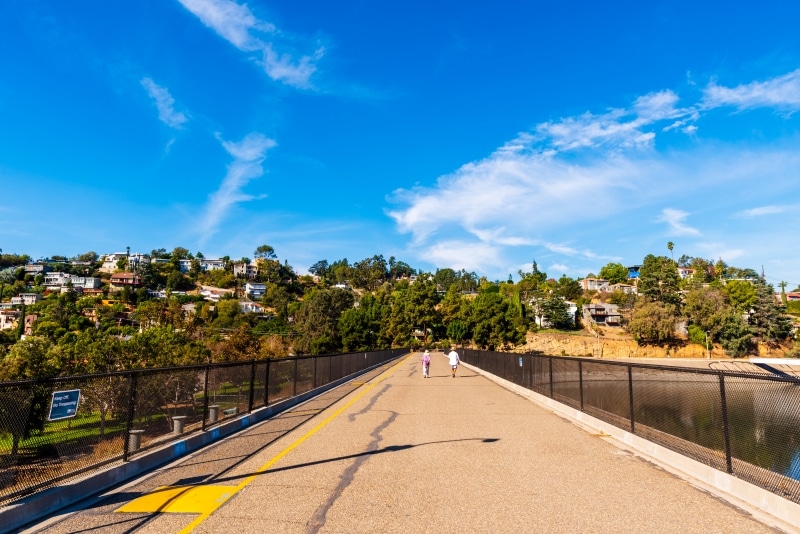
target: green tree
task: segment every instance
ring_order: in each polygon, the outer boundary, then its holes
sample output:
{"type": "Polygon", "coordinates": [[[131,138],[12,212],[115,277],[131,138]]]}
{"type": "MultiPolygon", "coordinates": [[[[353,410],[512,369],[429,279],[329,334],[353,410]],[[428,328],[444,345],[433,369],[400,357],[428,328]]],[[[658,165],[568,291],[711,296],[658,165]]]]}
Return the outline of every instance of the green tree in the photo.
{"type": "Polygon", "coordinates": [[[473,316],[474,320],[473,333],[473,340],[479,347],[491,350],[517,345],[524,337],[509,302],[498,293],[482,293],[475,299],[473,316]]]}
{"type": "Polygon", "coordinates": [[[573,326],[572,318],[568,312],[568,306],[562,298],[556,296],[552,296],[544,300],[542,307],[542,316],[545,322],[553,328],[560,329],[569,329],[573,326]]]}
{"type": "Polygon", "coordinates": [[[680,304],[679,284],[680,280],[673,261],[663,256],[659,257],[648,255],[644,259],[640,272],[638,287],[639,294],[645,296],[648,300],[669,305],[677,313],[677,308],[680,304]]]}
{"type": "Polygon", "coordinates": [[[685,298],[684,312],[690,324],[695,325],[703,331],[708,332],[710,337],[714,340],[719,332],[726,317],[730,312],[730,307],[727,302],[726,297],[720,289],[711,287],[706,288],[701,287],[688,291],[685,298]]]}
{"type": "Polygon", "coordinates": [[[754,347],[752,332],[740,314],[733,310],[724,317],[718,336],[720,342],[728,355],[734,358],[743,357],[752,351],[754,347]]]}
{"type": "Polygon", "coordinates": [[[442,269],[438,269],[434,275],[434,282],[441,291],[447,292],[453,284],[459,284],[460,277],[457,272],[450,268],[444,268],[442,269]]]}
{"type": "Polygon", "coordinates": [[[269,245],[264,244],[257,247],[254,252],[254,257],[257,261],[261,259],[264,260],[273,260],[277,258],[277,256],[273,247],[269,245]]]}
{"type": "Polygon", "coordinates": [[[772,345],[779,343],[787,339],[791,331],[791,323],[784,313],[785,308],[775,303],[775,292],[772,285],[759,278],[755,284],[756,298],[752,305],[752,311],[749,316],[748,322],[752,331],[762,342],[772,345]]]}
{"type": "Polygon", "coordinates": [[[376,255],[355,263],[352,268],[350,281],[353,287],[366,289],[373,292],[388,277],[387,265],[382,255],[376,255]]]}
{"type": "Polygon", "coordinates": [[[741,313],[748,312],[756,301],[757,297],[756,290],[752,283],[742,280],[732,280],[725,283],[724,290],[730,303],[734,308],[741,313]]]}
{"type": "Polygon", "coordinates": [[[630,334],[641,344],[658,343],[666,341],[672,338],[675,332],[675,312],[672,306],[658,301],[648,302],[646,301],[634,308],[629,327],[630,334]]]}
{"type": "Polygon", "coordinates": [[[323,279],[328,275],[329,265],[327,260],[321,260],[316,262],[309,268],[309,272],[323,279]]]}
{"type": "Polygon", "coordinates": [[[583,292],[581,284],[576,280],[563,274],[558,280],[552,293],[553,295],[569,301],[574,301],[582,296],[583,292]]]}
{"type": "Polygon", "coordinates": [[[405,311],[407,315],[407,322],[414,328],[418,328],[422,330],[424,338],[424,342],[428,342],[428,330],[441,323],[441,316],[436,307],[439,301],[436,286],[431,276],[426,274],[419,277],[415,283],[410,285],[406,294],[407,300],[405,311]]]}
{"type": "Polygon", "coordinates": [[[625,283],[628,278],[628,271],[622,264],[613,262],[605,265],[599,272],[599,278],[607,280],[612,284],[625,283]]]}
{"type": "Polygon", "coordinates": [[[335,288],[328,290],[319,289],[313,291],[305,297],[296,315],[296,321],[297,329],[301,336],[297,343],[296,347],[299,352],[317,354],[336,352],[341,348],[341,339],[338,329],[339,318],[344,311],[353,307],[354,299],[352,292],[335,288]]]}

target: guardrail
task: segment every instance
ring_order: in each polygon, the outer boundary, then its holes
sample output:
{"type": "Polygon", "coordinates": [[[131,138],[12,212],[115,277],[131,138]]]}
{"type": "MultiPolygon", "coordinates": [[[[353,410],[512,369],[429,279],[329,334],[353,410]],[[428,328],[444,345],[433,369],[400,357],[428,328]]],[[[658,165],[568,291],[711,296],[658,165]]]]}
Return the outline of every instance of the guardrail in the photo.
{"type": "Polygon", "coordinates": [[[462,360],[487,372],[543,395],[698,461],[759,486],[796,503],[800,503],[800,378],[788,375],[774,375],[667,366],[528,354],[503,353],[465,349],[462,360]]]}
{"type": "Polygon", "coordinates": [[[190,433],[206,431],[225,421],[295,396],[374,367],[408,353],[407,347],[380,351],[296,357],[167,368],[126,371],[104,374],[0,383],[0,506],[7,505],[29,494],[49,488],[106,466],[127,461],[144,451],[184,437],[190,433]]]}

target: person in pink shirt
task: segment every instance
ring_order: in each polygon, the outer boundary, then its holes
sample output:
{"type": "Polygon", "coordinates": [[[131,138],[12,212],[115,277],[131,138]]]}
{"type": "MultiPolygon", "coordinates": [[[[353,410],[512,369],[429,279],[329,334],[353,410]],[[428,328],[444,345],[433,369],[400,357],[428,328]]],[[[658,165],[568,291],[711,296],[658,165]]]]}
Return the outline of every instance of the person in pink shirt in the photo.
{"type": "Polygon", "coordinates": [[[431,359],[430,355],[428,350],[425,350],[422,356],[423,378],[429,378],[429,371],[431,359]]]}

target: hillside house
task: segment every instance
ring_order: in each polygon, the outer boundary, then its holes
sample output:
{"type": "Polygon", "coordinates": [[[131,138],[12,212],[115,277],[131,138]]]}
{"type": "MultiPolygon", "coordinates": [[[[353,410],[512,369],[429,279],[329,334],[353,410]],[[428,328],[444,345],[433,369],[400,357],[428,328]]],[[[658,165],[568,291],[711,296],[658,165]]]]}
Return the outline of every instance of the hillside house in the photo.
{"type": "Polygon", "coordinates": [[[581,281],[582,287],[584,291],[589,291],[610,292],[610,282],[604,279],[591,277],[587,277],[581,281]]]}
{"type": "Polygon", "coordinates": [[[621,322],[621,315],[618,310],[618,306],[613,304],[594,303],[583,305],[582,314],[584,322],[608,326],[620,326],[621,322]]]}
{"type": "Polygon", "coordinates": [[[610,286],[610,292],[620,291],[627,294],[631,294],[636,295],[637,293],[637,287],[634,285],[620,283],[614,284],[610,286]]]}
{"type": "Polygon", "coordinates": [[[137,275],[131,272],[121,272],[119,273],[112,274],[110,281],[111,288],[119,290],[125,287],[134,288],[141,285],[141,278],[137,275]]]}
{"type": "Polygon", "coordinates": [[[695,269],[688,268],[684,267],[678,267],[677,270],[678,275],[681,279],[685,279],[693,277],[695,272],[695,269]]]}
{"type": "Polygon", "coordinates": [[[642,265],[632,265],[634,266],[629,266],[625,268],[628,270],[628,279],[631,280],[638,280],[640,275],[640,272],[642,265]]]}
{"type": "Polygon", "coordinates": [[[17,296],[11,298],[11,305],[19,305],[24,304],[27,306],[33,305],[42,300],[42,295],[37,293],[21,293],[17,296]]]}
{"type": "Polygon", "coordinates": [[[45,264],[41,263],[35,263],[29,264],[23,267],[25,275],[30,275],[35,276],[40,274],[44,274],[53,271],[51,267],[45,264]]]}
{"type": "Polygon", "coordinates": [[[106,254],[103,258],[103,262],[99,270],[102,272],[113,273],[118,269],[117,265],[119,260],[127,258],[128,262],[127,269],[137,270],[142,265],[150,263],[150,258],[148,255],[139,253],[116,252],[111,254],[106,254]]]}
{"type": "Polygon", "coordinates": [[[241,313],[263,313],[264,309],[262,305],[258,303],[250,301],[239,301],[239,305],[241,313]]]}
{"type": "Polygon", "coordinates": [[[255,278],[258,273],[258,269],[257,265],[253,264],[242,263],[238,263],[233,265],[233,272],[234,276],[241,278],[251,279],[255,278]]]}
{"type": "Polygon", "coordinates": [[[245,284],[244,289],[246,295],[255,300],[260,300],[266,292],[266,285],[263,283],[249,282],[245,284]]]}
{"type": "Polygon", "coordinates": [[[20,311],[14,310],[0,310],[0,330],[6,330],[11,329],[15,326],[18,320],[20,315],[20,311]]]}

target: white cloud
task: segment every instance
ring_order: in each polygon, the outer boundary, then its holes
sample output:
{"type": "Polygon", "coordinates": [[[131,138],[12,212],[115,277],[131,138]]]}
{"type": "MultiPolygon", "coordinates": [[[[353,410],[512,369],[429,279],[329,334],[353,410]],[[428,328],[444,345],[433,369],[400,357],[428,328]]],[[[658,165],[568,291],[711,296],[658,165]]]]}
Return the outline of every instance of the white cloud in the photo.
{"type": "Polygon", "coordinates": [[[451,268],[455,270],[461,270],[483,272],[502,270],[505,262],[501,259],[500,248],[488,244],[479,242],[459,241],[454,240],[438,242],[426,248],[421,256],[438,266],[451,268]]]}
{"type": "Polygon", "coordinates": [[[751,218],[754,217],[784,213],[793,208],[790,206],[769,205],[771,206],[765,206],[744,210],[738,213],[739,216],[751,218]]]}
{"type": "Polygon", "coordinates": [[[683,223],[683,221],[690,215],[688,213],[680,210],[669,208],[663,209],[660,217],[656,219],[659,222],[664,222],[668,224],[674,235],[700,235],[700,231],[683,223]]]}
{"type": "Polygon", "coordinates": [[[227,172],[218,190],[210,196],[200,227],[201,235],[201,242],[214,234],[232,206],[238,203],[260,198],[242,192],[243,187],[248,184],[251,180],[262,176],[264,172],[262,164],[268,150],[276,145],[275,141],[266,137],[262,134],[256,132],[248,134],[245,138],[238,142],[225,141],[220,138],[222,146],[235,159],[228,167],[227,172]]]}
{"type": "Polygon", "coordinates": [[[158,85],[150,77],[145,77],[140,82],[154,102],[159,113],[159,119],[172,128],[181,129],[183,124],[187,122],[188,118],[184,113],[176,111],[174,107],[175,102],[167,88],[158,85]]]}
{"type": "Polygon", "coordinates": [[[408,204],[409,208],[392,210],[388,213],[397,223],[401,231],[412,233],[416,241],[421,241],[442,230],[457,227],[476,237],[498,244],[508,240],[523,244],[530,242],[531,235],[568,222],[576,217],[587,218],[587,208],[591,207],[589,218],[601,219],[616,210],[615,192],[635,187],[636,178],[643,178],[633,164],[621,158],[586,166],[576,165],[538,154],[528,155],[497,154],[482,161],[465,165],[452,175],[441,178],[435,189],[419,188],[395,191],[393,200],[399,203],[408,204]]]}
{"type": "Polygon", "coordinates": [[[317,68],[315,63],[321,59],[325,52],[325,48],[318,45],[312,53],[304,55],[297,59],[289,52],[277,52],[275,41],[280,41],[281,47],[289,48],[291,39],[285,32],[281,32],[271,23],[261,20],[252,13],[246,4],[239,4],[231,0],[178,0],[184,7],[198,17],[204,24],[241,51],[255,54],[253,58],[271,79],[299,88],[312,88],[311,79],[317,68]]]}
{"type": "Polygon", "coordinates": [[[395,190],[388,200],[394,205],[387,211],[400,232],[411,234],[411,252],[438,265],[454,254],[475,254],[475,260],[462,260],[485,268],[484,274],[503,277],[504,265],[515,265],[536,256],[561,267],[578,258],[596,263],[595,271],[608,261],[639,262],[647,253],[663,248],[664,222],[670,236],[682,236],[681,247],[694,256],[693,246],[733,260],[776,261],[781,258],[768,250],[785,250],[781,244],[795,239],[787,224],[768,233],[738,224],[731,214],[740,213],[739,219],[776,212],[781,200],[797,193],[798,139],[789,138],[775,145],[707,142],[697,138],[697,123],[710,108],[707,102],[688,102],[680,107],[678,95],[668,90],[655,92],[633,100],[629,108],[609,110],[601,114],[588,113],[543,123],[519,134],[486,157],[466,164],[450,174],[442,176],[431,186],[395,190]],[[654,141],[657,132],[679,131],[693,137],[693,142],[681,149],[659,150],[654,141]],[[723,241],[726,235],[735,235],[737,247],[703,244],[702,238],[723,241]],[[766,207],[746,210],[741,203],[760,204],[766,207]],[[662,207],[679,205],[685,209],[662,207]],[[776,246],[766,248],[766,240],[776,246]],[[690,213],[695,224],[688,224],[690,213]]]}
{"type": "Polygon", "coordinates": [[[742,110],[763,107],[773,107],[779,109],[795,110],[800,108],[800,69],[784,75],[775,77],[763,82],[756,81],[731,88],[718,85],[712,82],[704,91],[704,104],[709,107],[734,106],[742,110]]]}

